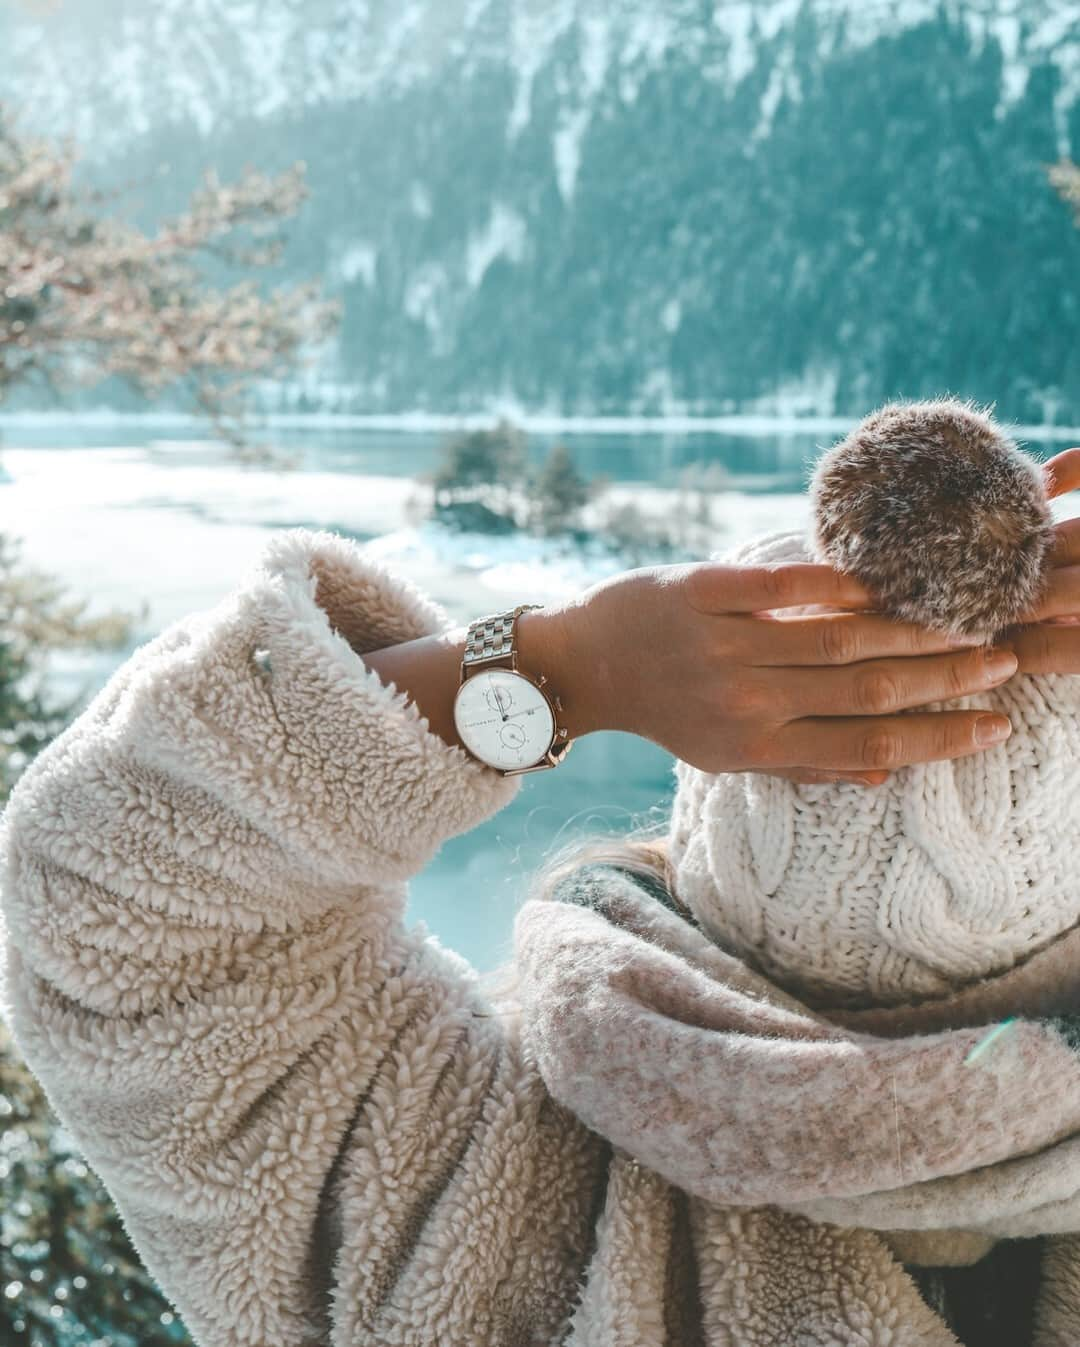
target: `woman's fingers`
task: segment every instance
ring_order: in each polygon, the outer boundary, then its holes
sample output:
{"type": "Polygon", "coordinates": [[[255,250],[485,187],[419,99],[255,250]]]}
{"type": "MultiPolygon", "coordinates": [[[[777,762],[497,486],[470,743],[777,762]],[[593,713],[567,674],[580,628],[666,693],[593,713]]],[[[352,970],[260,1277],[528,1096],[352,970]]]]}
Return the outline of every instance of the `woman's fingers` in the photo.
{"type": "Polygon", "coordinates": [[[921,658],[881,659],[842,668],[809,668],[802,670],[768,671],[767,677],[777,714],[780,718],[810,716],[880,716],[953,698],[979,694],[1008,680],[1017,670],[1018,660],[1011,650],[1000,648],[991,650],[980,649],[959,654],[925,656],[921,658]]]}
{"type": "Polygon", "coordinates": [[[839,608],[867,608],[873,606],[873,599],[863,585],[828,566],[807,563],[755,566],[735,566],[718,563],[697,563],[688,567],[684,579],[684,591],[690,606],[702,613],[761,612],[816,604],[839,608]]]}
{"type": "Polygon", "coordinates": [[[915,763],[957,758],[979,752],[1006,739],[1012,731],[1008,719],[992,712],[974,710],[931,713],[913,713],[890,717],[812,718],[793,721],[779,728],[768,743],[757,747],[764,766],[770,770],[812,761],[817,769],[843,772],[888,771],[915,763]]]}
{"type": "Polygon", "coordinates": [[[1022,616],[1021,621],[1025,623],[1038,622],[1051,618],[1080,613],[1080,564],[1057,565],[1047,573],[1046,583],[1039,600],[1034,608],[1022,616]]]}
{"type": "Polygon", "coordinates": [[[1070,519],[1055,525],[1054,538],[1049,555],[1049,564],[1055,568],[1080,563],[1080,519],[1070,519]]]}
{"type": "Polygon", "coordinates": [[[788,780],[794,784],[809,785],[823,785],[843,782],[861,786],[879,786],[888,779],[889,773],[885,771],[844,772],[834,771],[825,771],[802,767],[773,769],[756,773],[788,780]]]}
{"type": "Polygon", "coordinates": [[[1043,472],[1047,487],[1047,492],[1050,497],[1056,497],[1080,487],[1080,448],[1070,448],[1054,456],[1043,465],[1043,472]]]}
{"type": "Polygon", "coordinates": [[[1020,671],[1025,674],[1080,674],[1080,625],[1061,625],[1045,623],[1022,627],[1010,635],[1010,644],[1017,654],[1020,671]]]}
{"type": "MultiPolygon", "coordinates": [[[[935,654],[955,649],[958,643],[941,633],[881,616],[851,613],[838,613],[796,618],[763,624],[759,617],[734,614],[725,621],[725,637],[730,639],[737,654],[750,664],[766,666],[808,665],[846,665],[885,657],[935,654]]],[[[961,643],[968,647],[982,643],[973,640],[961,643]]]]}

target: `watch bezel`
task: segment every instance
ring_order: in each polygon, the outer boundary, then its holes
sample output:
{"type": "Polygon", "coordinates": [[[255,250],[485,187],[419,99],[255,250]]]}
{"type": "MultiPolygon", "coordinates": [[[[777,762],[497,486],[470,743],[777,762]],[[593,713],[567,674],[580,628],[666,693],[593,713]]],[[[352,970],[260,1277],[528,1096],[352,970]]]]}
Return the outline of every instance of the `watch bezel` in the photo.
{"type": "MultiPolygon", "coordinates": [[[[552,754],[560,736],[556,706],[539,681],[504,660],[487,664],[471,666],[467,677],[463,678],[456,691],[453,707],[453,717],[455,728],[467,752],[477,760],[507,776],[517,775],[558,764],[566,752],[557,757],[552,754]],[[551,719],[551,736],[545,749],[533,763],[520,767],[506,767],[502,763],[494,762],[466,744],[458,718],[458,710],[462,693],[466,686],[486,674],[498,674],[516,677],[526,683],[538,693],[546,705],[551,719]]],[[[567,751],[571,741],[567,741],[567,751]]]]}

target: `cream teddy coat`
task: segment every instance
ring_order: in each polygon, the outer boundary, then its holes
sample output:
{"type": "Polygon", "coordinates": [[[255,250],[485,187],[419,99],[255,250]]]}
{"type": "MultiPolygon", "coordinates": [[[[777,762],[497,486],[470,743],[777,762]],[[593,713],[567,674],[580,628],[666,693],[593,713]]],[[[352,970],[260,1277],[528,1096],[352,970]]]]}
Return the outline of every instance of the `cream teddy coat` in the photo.
{"type": "MultiPolygon", "coordinates": [[[[275,534],[237,588],[214,608],[178,621],[132,655],[82,713],[24,772],[0,828],[4,936],[0,1005],[52,1104],[110,1190],[139,1254],[201,1347],[488,1347],[668,1347],[789,1343],[770,1306],[731,1298],[731,1218],[701,1202],[583,1124],[549,1092],[528,1039],[482,998],[474,971],[421,928],[405,929],[406,883],[449,837],[471,828],[507,804],[520,788],[438,738],[405,695],[364,666],[363,653],[447,628],[447,613],[348,541],[329,533],[295,529],[275,534]]],[[[934,1347],[957,1341],[917,1295],[914,1283],[876,1235],[785,1218],[823,1262],[872,1281],[879,1327],[870,1327],[842,1284],[799,1344],[934,1347]]]]}

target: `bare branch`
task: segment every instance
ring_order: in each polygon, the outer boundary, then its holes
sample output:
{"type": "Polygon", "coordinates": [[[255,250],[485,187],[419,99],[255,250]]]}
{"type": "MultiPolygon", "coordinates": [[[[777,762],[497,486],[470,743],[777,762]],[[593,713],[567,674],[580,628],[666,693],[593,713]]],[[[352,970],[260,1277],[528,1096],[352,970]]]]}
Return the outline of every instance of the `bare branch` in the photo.
{"type": "Polygon", "coordinates": [[[59,384],[92,383],[118,375],[152,397],[171,387],[185,387],[232,445],[242,444],[244,395],[254,379],[280,377],[301,362],[307,349],[324,341],[340,319],[340,305],[325,298],[314,283],[263,291],[251,276],[220,287],[209,282],[199,260],[208,257],[230,269],[263,271],[281,259],[280,225],[295,214],[307,197],[303,163],[275,177],[249,167],[235,183],[224,184],[210,171],[193,194],[188,210],[148,234],[121,220],[96,214],[72,184],[74,149],[16,135],[11,117],[0,105],[0,392],[33,377],[47,376],[59,384]]]}

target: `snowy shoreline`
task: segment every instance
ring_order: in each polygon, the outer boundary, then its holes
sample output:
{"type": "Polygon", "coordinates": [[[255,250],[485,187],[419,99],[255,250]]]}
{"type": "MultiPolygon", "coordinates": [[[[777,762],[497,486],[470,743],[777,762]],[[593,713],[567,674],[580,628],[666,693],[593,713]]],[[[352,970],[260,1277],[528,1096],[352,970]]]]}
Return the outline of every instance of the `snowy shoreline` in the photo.
{"type": "MultiPolygon", "coordinates": [[[[571,594],[628,565],[597,542],[584,549],[569,546],[564,538],[540,539],[521,532],[503,536],[452,532],[426,518],[431,489],[408,477],[309,470],[290,475],[230,463],[164,465],[144,446],[90,449],[4,449],[1,454],[7,480],[0,484],[0,528],[24,536],[27,562],[52,572],[104,604],[125,604],[137,591],[150,602],[150,623],[162,624],[201,604],[215,601],[272,529],[302,526],[349,530],[372,555],[410,575],[458,616],[519,589],[547,601],[571,594]]],[[[712,499],[711,548],[726,548],[755,532],[801,525],[806,507],[802,491],[753,494],[737,489],[718,492],[712,499]]],[[[603,494],[606,507],[633,505],[647,518],[663,519],[679,506],[682,490],[652,483],[612,483],[603,494]]],[[[586,526],[599,526],[595,502],[583,512],[586,526]]]]}
{"type": "MultiPolygon", "coordinates": [[[[796,434],[844,433],[858,422],[857,416],[734,414],[714,416],[569,416],[508,408],[470,414],[448,414],[417,411],[392,414],[310,413],[268,413],[251,416],[250,429],[370,430],[391,433],[447,433],[491,427],[502,416],[527,432],[593,435],[707,434],[757,436],[796,434]]],[[[83,425],[90,427],[121,426],[133,427],[175,426],[187,428],[202,427],[209,430],[205,417],[177,412],[117,412],[103,407],[80,412],[62,411],[32,411],[0,412],[0,430],[37,429],[83,425]]],[[[1011,433],[1023,440],[1080,442],[1080,426],[1020,425],[1004,422],[1011,433]]]]}

